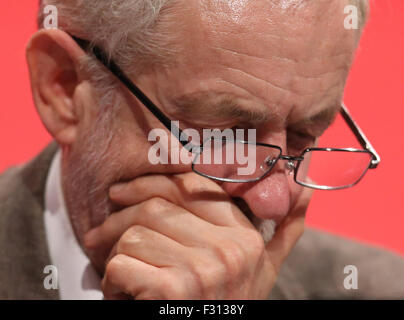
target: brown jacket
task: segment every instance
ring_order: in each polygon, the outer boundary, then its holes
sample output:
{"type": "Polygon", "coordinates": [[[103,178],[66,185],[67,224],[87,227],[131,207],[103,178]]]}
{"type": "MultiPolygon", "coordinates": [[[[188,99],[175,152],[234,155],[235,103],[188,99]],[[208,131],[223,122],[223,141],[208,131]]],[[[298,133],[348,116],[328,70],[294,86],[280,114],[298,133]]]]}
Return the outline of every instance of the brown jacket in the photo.
{"type": "MultiPolygon", "coordinates": [[[[397,298],[404,299],[404,259],[390,252],[366,246],[308,228],[284,264],[275,286],[269,298],[280,299],[353,299],[397,298]],[[358,289],[344,289],[344,269],[345,265],[355,265],[358,271],[358,289]]],[[[57,147],[54,142],[36,158],[25,166],[10,169],[0,176],[0,299],[59,299],[58,290],[44,290],[43,280],[47,276],[43,272],[45,266],[51,264],[47,246],[43,220],[45,184],[49,167],[57,147]]]]}

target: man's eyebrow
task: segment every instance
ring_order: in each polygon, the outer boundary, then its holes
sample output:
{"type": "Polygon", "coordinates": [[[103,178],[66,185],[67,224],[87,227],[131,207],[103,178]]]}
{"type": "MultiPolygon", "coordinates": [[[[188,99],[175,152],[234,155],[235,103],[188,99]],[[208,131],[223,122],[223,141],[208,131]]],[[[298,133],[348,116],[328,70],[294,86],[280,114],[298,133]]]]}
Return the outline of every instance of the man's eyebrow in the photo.
{"type": "Polygon", "coordinates": [[[173,104],[176,108],[176,113],[184,113],[191,117],[202,118],[235,119],[253,124],[266,122],[273,118],[268,110],[255,108],[253,109],[244,107],[238,102],[236,97],[226,94],[221,94],[215,95],[203,92],[200,92],[173,98],[173,104]]]}
{"type": "Polygon", "coordinates": [[[313,115],[306,118],[290,124],[291,127],[302,130],[305,130],[307,133],[317,137],[321,136],[324,131],[333,123],[341,109],[342,108],[340,103],[334,104],[324,109],[313,115]]]}
{"type": "MultiPolygon", "coordinates": [[[[185,114],[190,117],[198,119],[236,119],[242,122],[248,123],[254,126],[258,126],[259,124],[271,122],[275,125],[283,125],[285,120],[278,115],[268,107],[247,108],[241,104],[235,96],[228,94],[224,94],[201,91],[199,92],[175,97],[172,102],[176,108],[174,114],[185,114]]],[[[341,109],[340,103],[335,103],[313,115],[301,120],[287,124],[292,128],[298,130],[302,130],[314,136],[320,136],[332,123],[341,109]]]]}

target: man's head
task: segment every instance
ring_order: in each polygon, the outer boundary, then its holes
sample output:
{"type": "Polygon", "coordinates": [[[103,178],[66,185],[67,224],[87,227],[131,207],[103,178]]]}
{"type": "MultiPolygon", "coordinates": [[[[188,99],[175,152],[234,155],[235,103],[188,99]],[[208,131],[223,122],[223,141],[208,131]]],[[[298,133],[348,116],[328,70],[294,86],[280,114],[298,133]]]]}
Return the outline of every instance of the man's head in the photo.
{"type": "MultiPolygon", "coordinates": [[[[60,30],[43,30],[33,36],[27,51],[35,103],[46,127],[63,148],[63,185],[67,204],[76,234],[81,239],[86,231],[102,222],[114,209],[108,198],[109,187],[116,182],[129,180],[150,173],[172,174],[191,170],[189,165],[151,165],[147,152],[151,145],[147,138],[152,128],[162,128],[161,123],[135,98],[131,95],[103,68],[85,54],[66,32],[92,41],[106,50],[130,76],[135,83],[172,119],[178,120],[184,128],[253,128],[257,130],[257,141],[278,145],[288,154],[294,154],[311,145],[330,123],[337,112],[352,59],[361,30],[345,30],[344,25],[344,7],[352,2],[347,0],[221,0],[200,1],[196,0],[115,1],[49,0],[44,3],[58,6],[60,30]]],[[[251,210],[258,221],[271,220],[279,224],[285,217],[301,192],[301,187],[297,185],[280,164],[264,179],[256,183],[236,184],[224,184],[223,188],[246,210],[251,210]]],[[[364,21],[366,2],[357,0],[364,21]]]]}

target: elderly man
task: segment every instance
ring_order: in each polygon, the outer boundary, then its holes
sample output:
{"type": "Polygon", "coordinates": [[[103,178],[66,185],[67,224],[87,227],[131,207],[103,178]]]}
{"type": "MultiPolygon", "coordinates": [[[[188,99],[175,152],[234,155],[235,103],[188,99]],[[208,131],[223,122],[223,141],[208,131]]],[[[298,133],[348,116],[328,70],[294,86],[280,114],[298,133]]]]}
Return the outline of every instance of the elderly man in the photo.
{"type": "Polygon", "coordinates": [[[330,0],[96,0],[46,0],[41,3],[39,22],[41,28],[46,17],[45,5],[54,5],[58,10],[58,29],[43,28],[33,35],[27,48],[27,57],[34,100],[40,117],[55,142],[29,164],[8,171],[0,178],[0,298],[121,299],[236,299],[393,298],[404,297],[404,261],[397,256],[311,230],[303,232],[305,212],[313,189],[336,189],[356,184],[367,169],[376,167],[379,158],[341,103],[345,82],[367,13],[366,1],[330,0]],[[188,139],[208,128],[237,132],[233,141],[218,139],[227,146],[231,145],[254,151],[253,171],[243,174],[233,169],[238,165],[200,163],[207,146],[189,148],[188,139]],[[339,111],[363,144],[363,149],[353,151],[316,149],[318,139],[339,111]],[[354,160],[353,167],[335,173],[336,180],[312,176],[308,163],[341,160],[348,155],[354,160]],[[156,129],[167,133],[169,144],[154,155],[170,154],[169,163],[151,161],[150,155],[157,138],[149,133],[156,129]],[[359,29],[344,28],[346,5],[355,5],[359,13],[359,29]],[[192,162],[174,160],[173,153],[194,155],[192,162]],[[247,136],[242,129],[253,129],[254,137],[247,136]],[[344,274],[346,266],[353,266],[352,275],[344,274]],[[170,134],[170,120],[176,121],[170,134]]]}

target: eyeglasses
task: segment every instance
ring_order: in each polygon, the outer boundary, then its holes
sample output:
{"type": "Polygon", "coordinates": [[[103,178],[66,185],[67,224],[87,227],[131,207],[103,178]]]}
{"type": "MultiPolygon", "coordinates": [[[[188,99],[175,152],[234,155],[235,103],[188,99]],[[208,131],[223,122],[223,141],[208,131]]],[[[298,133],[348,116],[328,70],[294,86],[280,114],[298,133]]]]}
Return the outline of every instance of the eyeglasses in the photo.
{"type": "Polygon", "coordinates": [[[85,40],[71,36],[84,51],[92,53],[111,73],[115,75],[136,98],[170,131],[188,151],[195,154],[192,164],[192,170],[199,175],[218,181],[234,183],[256,182],[267,176],[279,161],[286,161],[286,168],[290,174],[294,174],[294,181],[300,185],[314,189],[333,190],[348,188],[357,184],[363,177],[368,169],[376,169],[380,161],[380,157],[362,131],[352,118],[346,106],[342,103],[340,112],[346,123],[352,131],[363,149],[347,148],[320,148],[314,147],[305,149],[299,156],[284,155],[280,146],[256,142],[213,136],[203,142],[202,146],[195,146],[190,143],[187,135],[179,128],[136,86],[113,60],[108,58],[107,54],[100,48],[85,40]],[[240,154],[245,161],[236,163],[233,158],[240,154]],[[215,161],[218,156],[221,161],[215,161]]]}

